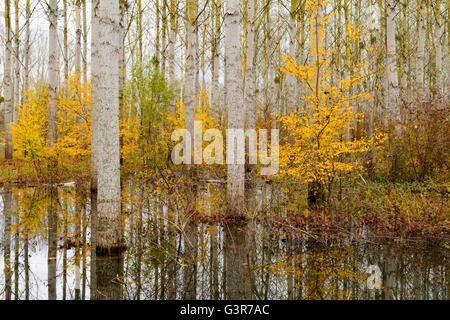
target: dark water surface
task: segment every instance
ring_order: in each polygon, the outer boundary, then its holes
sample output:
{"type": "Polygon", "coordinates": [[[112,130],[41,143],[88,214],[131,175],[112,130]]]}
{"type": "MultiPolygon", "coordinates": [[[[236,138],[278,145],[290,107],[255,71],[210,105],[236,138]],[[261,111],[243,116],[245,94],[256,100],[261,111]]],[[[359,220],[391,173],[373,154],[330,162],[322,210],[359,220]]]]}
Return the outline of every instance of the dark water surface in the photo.
{"type": "MultiPolygon", "coordinates": [[[[11,190],[11,214],[10,257],[6,254],[7,244],[4,230],[9,221],[2,216],[2,252],[0,266],[3,271],[0,277],[0,297],[5,299],[10,289],[11,299],[47,299],[51,297],[59,299],[313,299],[449,299],[449,250],[442,247],[428,247],[412,243],[402,243],[386,245],[342,239],[327,243],[319,243],[301,235],[290,236],[271,225],[254,222],[232,224],[197,222],[179,216],[175,192],[171,196],[130,185],[122,198],[125,218],[124,235],[127,249],[123,254],[110,258],[90,259],[89,239],[90,235],[88,215],[90,208],[88,197],[77,199],[74,187],[58,188],[57,244],[48,248],[49,222],[47,215],[48,198],[44,191],[33,188],[11,190]],[[73,235],[81,234],[78,241],[73,235]]],[[[218,213],[223,206],[223,190],[214,186],[204,186],[195,200],[197,210],[203,213],[218,213]]],[[[274,190],[259,189],[248,201],[259,215],[266,206],[270,212],[276,202],[274,190]]],[[[3,207],[9,206],[8,190],[3,190],[3,207]]]]}

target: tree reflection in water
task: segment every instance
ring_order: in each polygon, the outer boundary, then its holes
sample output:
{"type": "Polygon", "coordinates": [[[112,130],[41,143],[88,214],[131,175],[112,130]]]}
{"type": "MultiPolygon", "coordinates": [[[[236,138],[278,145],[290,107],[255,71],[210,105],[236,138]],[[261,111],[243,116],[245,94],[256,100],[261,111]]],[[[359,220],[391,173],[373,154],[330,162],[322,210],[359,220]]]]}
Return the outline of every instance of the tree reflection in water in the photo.
{"type": "MultiPolygon", "coordinates": [[[[18,215],[19,221],[14,226],[7,217],[2,220],[2,236],[7,239],[5,231],[22,230],[18,254],[19,262],[19,277],[13,275],[14,269],[5,267],[4,260],[13,261],[14,252],[5,241],[2,246],[4,252],[0,267],[3,271],[0,280],[0,294],[2,298],[14,297],[35,299],[62,298],[65,284],[66,299],[74,299],[77,285],[75,267],[83,260],[81,291],[86,299],[410,299],[448,299],[450,286],[449,273],[449,250],[441,247],[422,248],[418,245],[404,244],[389,245],[349,242],[344,239],[322,244],[303,235],[296,235],[281,231],[274,226],[252,220],[243,220],[238,223],[217,219],[224,216],[222,193],[219,187],[208,186],[200,190],[196,204],[196,213],[188,220],[181,220],[175,202],[168,195],[153,194],[145,188],[140,188],[128,183],[124,191],[123,203],[125,222],[124,237],[127,247],[125,253],[112,257],[98,257],[92,264],[89,257],[90,231],[87,217],[80,227],[75,208],[80,208],[75,199],[75,190],[60,188],[50,197],[31,188],[3,190],[4,209],[18,215]],[[366,268],[372,265],[378,266],[382,274],[381,289],[368,289],[367,282],[366,268]],[[67,281],[63,283],[63,248],[67,251],[67,281]],[[50,203],[56,207],[56,217],[47,217],[47,209],[50,203]],[[77,237],[88,241],[75,242],[69,236],[80,231],[84,234],[77,237]],[[66,221],[68,234],[64,234],[62,221],[66,221]],[[15,200],[16,208],[10,208],[10,198],[15,200]],[[142,217],[140,224],[136,223],[136,217],[142,217]],[[63,199],[65,206],[59,205],[63,199]],[[25,250],[29,254],[24,258],[25,250]]],[[[247,199],[250,204],[247,215],[283,214],[281,202],[270,197],[278,197],[277,192],[263,189],[249,194],[247,199]]],[[[85,191],[84,209],[87,216],[91,205],[85,191]]]]}
{"type": "Polygon", "coordinates": [[[95,270],[91,270],[91,272],[95,272],[96,276],[96,287],[91,287],[91,299],[102,300],[120,300],[124,298],[123,291],[123,281],[124,263],[123,254],[119,254],[114,256],[97,257],[95,266],[95,270]]]}

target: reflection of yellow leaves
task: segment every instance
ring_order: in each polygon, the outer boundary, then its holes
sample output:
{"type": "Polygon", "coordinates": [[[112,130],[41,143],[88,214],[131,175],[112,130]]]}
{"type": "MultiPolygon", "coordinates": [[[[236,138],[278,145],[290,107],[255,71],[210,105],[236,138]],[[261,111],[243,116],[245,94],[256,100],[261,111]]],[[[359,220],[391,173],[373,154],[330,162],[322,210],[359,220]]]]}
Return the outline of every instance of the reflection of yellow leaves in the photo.
{"type": "Polygon", "coordinates": [[[215,225],[209,225],[206,229],[206,233],[210,235],[213,235],[216,231],[219,228],[215,225]]]}

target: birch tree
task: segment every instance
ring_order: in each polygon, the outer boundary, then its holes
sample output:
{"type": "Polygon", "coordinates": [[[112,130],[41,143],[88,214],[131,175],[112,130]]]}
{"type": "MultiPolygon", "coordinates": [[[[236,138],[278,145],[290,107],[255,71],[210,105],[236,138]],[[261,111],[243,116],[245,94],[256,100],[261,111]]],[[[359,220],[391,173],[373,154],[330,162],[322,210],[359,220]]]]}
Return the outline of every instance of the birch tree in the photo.
{"type": "MultiPolygon", "coordinates": [[[[31,14],[30,0],[26,0],[26,7],[25,33],[24,56],[24,91],[28,91],[30,84],[30,53],[31,47],[30,40],[31,32],[30,28],[31,14]]],[[[28,300],[29,298],[29,262],[29,239],[28,230],[25,230],[24,250],[24,254],[25,290],[25,299],[28,300]]],[[[28,99],[26,95],[24,95],[24,99],[28,99]]]]}
{"type": "MultiPolygon", "coordinates": [[[[48,117],[48,130],[47,143],[50,150],[57,141],[57,110],[58,70],[58,38],[57,27],[58,23],[57,6],[57,0],[49,0],[49,47],[48,70],[48,94],[49,98],[48,117]]],[[[47,209],[48,211],[48,279],[49,283],[48,288],[48,296],[49,300],[56,300],[56,263],[57,249],[56,245],[57,239],[57,216],[56,212],[57,198],[57,188],[52,186],[49,188],[50,198],[50,204],[47,209]]],[[[56,158],[53,158],[50,165],[53,171],[56,166],[56,158]]]]}
{"type": "MultiPolygon", "coordinates": [[[[5,140],[5,159],[8,160],[12,159],[12,137],[9,129],[12,122],[13,109],[11,71],[11,60],[12,48],[10,10],[10,0],[5,0],[5,31],[6,35],[4,61],[3,65],[4,69],[3,82],[5,118],[4,122],[5,140]]],[[[4,210],[3,208],[4,220],[3,245],[3,251],[5,267],[4,269],[5,283],[5,300],[11,300],[11,274],[9,268],[6,266],[11,264],[11,252],[10,235],[11,215],[10,215],[12,196],[11,187],[7,187],[3,194],[4,210]]]]}
{"type": "Polygon", "coordinates": [[[80,74],[81,70],[81,60],[82,42],[81,15],[81,0],[76,0],[75,3],[75,32],[76,36],[75,53],[75,72],[80,74]]]}
{"type": "MultiPolygon", "coordinates": [[[[195,103],[194,98],[196,93],[195,89],[196,78],[195,74],[196,70],[195,57],[195,41],[196,33],[194,32],[196,19],[197,5],[197,0],[186,0],[186,7],[187,18],[186,29],[186,40],[185,63],[185,73],[184,94],[185,116],[185,125],[186,129],[190,134],[191,139],[193,142],[194,132],[195,110],[195,103]]],[[[193,146],[192,141],[189,145],[193,146]]]]}
{"type": "Polygon", "coordinates": [[[64,80],[68,80],[69,70],[69,47],[68,40],[68,7],[67,0],[63,0],[63,18],[64,16],[63,25],[63,53],[64,69],[63,67],[64,73],[64,80]]]}
{"type": "Polygon", "coordinates": [[[220,51],[221,23],[221,0],[213,0],[212,3],[212,12],[211,16],[212,19],[211,24],[212,28],[211,33],[212,37],[211,52],[212,77],[211,84],[211,105],[217,110],[219,110],[219,116],[221,116],[219,105],[219,93],[220,87],[219,89],[220,51]]]}
{"type": "MultiPolygon", "coordinates": [[[[298,5],[299,1],[297,0],[291,0],[291,5],[289,15],[290,13],[289,32],[289,55],[295,60],[297,60],[296,53],[296,43],[297,43],[296,39],[297,35],[298,5]]],[[[288,78],[288,100],[287,104],[288,110],[295,110],[297,102],[296,91],[297,84],[296,77],[291,74],[288,78]]]]}
{"type": "Polygon", "coordinates": [[[13,120],[13,95],[11,75],[11,66],[12,44],[11,32],[10,7],[10,0],[5,0],[5,26],[6,40],[5,45],[4,64],[3,62],[4,70],[3,82],[4,100],[5,120],[4,120],[6,137],[5,142],[5,159],[12,159],[12,138],[11,134],[9,130],[11,124],[13,120]]]}
{"type": "Polygon", "coordinates": [[[255,87],[256,83],[255,74],[256,70],[255,59],[255,22],[254,24],[255,16],[255,0],[247,0],[247,28],[246,33],[247,37],[246,46],[247,47],[246,54],[245,81],[244,99],[245,103],[246,116],[246,120],[247,128],[255,128],[256,118],[256,104],[255,87]]]}
{"type": "MultiPolygon", "coordinates": [[[[19,18],[20,14],[19,7],[19,0],[15,0],[14,4],[15,10],[15,31],[14,38],[15,44],[14,53],[14,60],[15,64],[14,69],[14,101],[16,104],[20,104],[20,98],[21,94],[20,85],[20,72],[21,68],[20,59],[20,24],[19,18]]],[[[17,113],[15,105],[13,108],[14,112],[13,113],[13,122],[17,122],[17,113]]]]}
{"type": "Polygon", "coordinates": [[[120,251],[122,247],[122,230],[120,196],[120,162],[119,129],[119,59],[120,52],[119,39],[119,2],[115,0],[95,0],[93,4],[92,47],[91,63],[92,67],[92,107],[95,118],[92,122],[92,130],[95,126],[96,136],[92,140],[92,144],[97,144],[93,151],[93,161],[97,161],[97,205],[96,238],[96,247],[97,255],[111,254],[120,251]]]}
{"type": "Polygon", "coordinates": [[[400,120],[399,104],[399,88],[396,57],[395,24],[395,6],[397,2],[394,0],[389,0],[386,2],[387,8],[386,26],[387,44],[387,86],[388,84],[386,103],[391,117],[391,121],[397,125],[395,127],[398,134],[400,128],[399,124],[400,120]]]}
{"type": "Polygon", "coordinates": [[[175,54],[176,32],[176,16],[177,0],[170,0],[169,15],[169,19],[170,25],[168,39],[168,58],[169,76],[169,80],[173,82],[175,79],[175,54]]]}
{"type": "Polygon", "coordinates": [[[416,76],[417,96],[419,100],[422,99],[424,92],[423,93],[424,87],[424,67],[425,51],[424,53],[425,45],[425,34],[426,30],[425,17],[425,12],[426,8],[423,0],[418,0],[418,13],[417,11],[418,19],[417,17],[418,23],[418,35],[417,46],[416,69],[416,76]]]}
{"type": "Polygon", "coordinates": [[[30,38],[31,34],[30,25],[31,15],[30,0],[26,0],[26,10],[25,31],[25,35],[24,56],[24,91],[28,91],[29,87],[30,73],[30,49],[31,51],[30,38]]]}
{"type": "MultiPolygon", "coordinates": [[[[240,111],[243,103],[241,93],[242,77],[242,69],[240,51],[240,4],[239,0],[227,0],[224,20],[225,30],[225,57],[226,65],[225,72],[227,73],[225,85],[227,88],[226,100],[228,119],[228,130],[232,129],[243,130],[244,126],[244,117],[245,113],[240,111]]],[[[243,215],[245,206],[244,199],[244,193],[245,171],[244,164],[239,164],[236,159],[238,154],[235,150],[235,159],[234,163],[227,162],[227,199],[230,213],[237,215],[243,215]]]]}
{"type": "Polygon", "coordinates": [[[435,91],[438,96],[442,94],[442,78],[443,80],[442,71],[442,41],[441,37],[442,33],[441,5],[441,0],[435,0],[435,19],[436,23],[435,30],[435,42],[436,52],[435,56],[436,70],[436,80],[435,91]]]}

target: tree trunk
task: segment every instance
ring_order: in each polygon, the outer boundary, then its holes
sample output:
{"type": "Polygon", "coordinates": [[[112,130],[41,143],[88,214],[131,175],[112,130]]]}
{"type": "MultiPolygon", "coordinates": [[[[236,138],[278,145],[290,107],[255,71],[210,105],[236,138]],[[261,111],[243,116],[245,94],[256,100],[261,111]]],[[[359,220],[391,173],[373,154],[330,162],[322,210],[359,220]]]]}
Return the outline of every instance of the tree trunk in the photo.
{"type": "Polygon", "coordinates": [[[57,128],[56,124],[57,118],[57,100],[58,78],[58,40],[57,25],[58,21],[57,12],[57,0],[50,0],[49,5],[49,17],[50,21],[49,30],[49,45],[48,76],[48,84],[49,106],[48,110],[49,114],[48,135],[48,146],[52,147],[57,138],[57,128]]]}
{"type": "Polygon", "coordinates": [[[425,19],[425,4],[423,0],[419,0],[418,15],[418,40],[417,47],[416,70],[416,77],[417,95],[419,102],[423,98],[424,90],[424,63],[425,55],[424,51],[425,45],[425,34],[426,30],[425,19]]]}
{"type": "Polygon", "coordinates": [[[82,14],[83,24],[82,22],[83,28],[83,33],[82,31],[83,39],[83,83],[87,83],[87,71],[88,73],[87,66],[87,58],[88,60],[87,53],[87,37],[88,33],[87,24],[86,0],[81,0],[82,2],[82,14]]]}
{"type": "MultiPolygon", "coordinates": [[[[97,202],[98,196],[98,126],[98,113],[99,107],[95,105],[97,91],[94,88],[95,81],[97,81],[97,75],[100,71],[93,67],[93,66],[101,63],[101,57],[95,46],[99,43],[99,38],[97,25],[99,24],[98,17],[95,13],[98,9],[99,5],[99,0],[93,0],[91,10],[91,23],[92,27],[91,34],[91,165],[90,198],[90,216],[91,226],[90,249],[91,270],[90,277],[91,286],[95,288],[97,284],[96,281],[96,273],[91,271],[96,269],[96,257],[98,206],[97,202]]],[[[85,0],[83,8],[83,24],[85,28],[87,26],[86,15],[86,0],[85,0]]],[[[84,48],[87,53],[87,29],[84,29],[84,48]]],[[[96,293],[94,290],[91,294],[91,299],[96,299],[96,293]]],[[[87,56],[85,56],[85,64],[87,67],[87,56]]],[[[84,73],[88,73],[86,69],[84,73]]]]}
{"type": "MultiPolygon", "coordinates": [[[[137,16],[137,26],[138,46],[138,61],[140,70],[142,70],[143,46],[143,44],[142,37],[143,39],[142,26],[142,19],[143,13],[142,4],[142,0],[137,0],[138,13],[137,16]]],[[[158,51],[158,49],[155,50],[158,51]]]]}
{"type": "MultiPolygon", "coordinates": [[[[57,0],[50,0],[49,5],[49,36],[48,85],[49,106],[48,109],[49,118],[48,123],[48,132],[47,143],[49,148],[53,147],[57,140],[57,101],[58,79],[58,43],[57,24],[58,20],[57,13],[57,0]]],[[[57,247],[57,215],[56,211],[57,197],[57,191],[56,187],[52,186],[48,188],[49,190],[50,204],[47,209],[48,213],[48,300],[56,300],[56,269],[57,247]]],[[[49,170],[53,171],[50,177],[51,183],[55,183],[56,175],[56,158],[52,158],[49,165],[49,170]]]]}
{"type": "Polygon", "coordinates": [[[212,64],[211,102],[212,108],[218,112],[221,119],[222,115],[222,111],[220,107],[219,91],[219,87],[220,53],[220,44],[221,22],[220,20],[221,16],[221,0],[216,0],[212,2],[212,9],[214,14],[212,14],[212,44],[211,48],[212,48],[211,54],[212,64]]]}
{"type": "MultiPolygon", "coordinates": [[[[82,39],[81,20],[81,0],[75,0],[75,26],[76,30],[75,59],[75,72],[77,76],[81,76],[81,58],[82,44],[81,37],[82,39]]],[[[81,202],[82,194],[82,187],[81,182],[77,181],[76,185],[76,189],[75,200],[76,205],[75,236],[76,241],[81,245],[82,231],[82,206],[81,202]]],[[[74,287],[75,295],[75,300],[80,300],[81,296],[80,273],[80,267],[81,261],[80,257],[81,249],[79,244],[75,249],[75,257],[74,261],[75,275],[75,289],[74,287]]],[[[82,123],[83,119],[80,117],[78,117],[77,122],[82,123]]],[[[80,82],[81,78],[77,80],[80,82]]]]}
{"type": "MultiPolygon", "coordinates": [[[[185,72],[184,94],[185,116],[185,124],[186,130],[190,133],[191,141],[190,145],[193,146],[195,111],[195,103],[194,99],[195,95],[195,85],[196,79],[195,72],[196,68],[195,61],[195,31],[194,33],[196,16],[197,8],[196,10],[197,0],[187,0],[187,12],[186,35],[185,72]]],[[[193,153],[191,153],[191,158],[193,160],[193,153]]],[[[194,162],[191,160],[191,165],[194,162]]]]}
{"type": "MultiPolygon", "coordinates": [[[[296,50],[296,39],[297,25],[298,15],[297,13],[299,0],[291,0],[290,16],[289,35],[289,54],[291,58],[297,61],[296,50]]],[[[297,92],[296,87],[297,89],[297,77],[294,75],[288,75],[288,98],[286,111],[289,112],[296,110],[298,102],[297,92]]]]}
{"type": "Polygon", "coordinates": [[[176,16],[177,0],[170,0],[169,16],[170,18],[170,27],[168,40],[169,52],[168,57],[169,75],[169,79],[172,83],[175,79],[175,53],[176,31],[176,16]]]}
{"type": "MultiPolygon", "coordinates": [[[[24,63],[24,91],[28,91],[29,89],[30,64],[30,37],[31,33],[30,28],[31,13],[30,4],[30,0],[27,0],[26,5],[26,12],[25,31],[26,35],[25,33],[24,63]]],[[[27,99],[26,95],[23,99],[27,99]]]]}
{"type": "Polygon", "coordinates": [[[155,5],[156,15],[155,20],[156,26],[155,45],[155,57],[157,60],[159,64],[161,60],[160,40],[160,9],[159,0],[155,0],[155,5]]]}
{"type": "MultiPolygon", "coordinates": [[[[64,18],[63,33],[63,47],[64,53],[63,51],[64,69],[64,80],[68,79],[69,70],[68,41],[68,17],[67,4],[67,0],[63,0],[63,14],[64,18]]],[[[66,85],[65,83],[64,88],[66,85]]]]}
{"type": "Polygon", "coordinates": [[[13,122],[17,123],[17,108],[14,104],[20,104],[20,98],[21,94],[20,85],[20,65],[21,67],[20,60],[20,35],[19,14],[20,16],[19,9],[19,0],[15,0],[15,33],[14,37],[15,43],[15,54],[14,59],[15,63],[14,72],[14,92],[15,98],[14,96],[13,115],[13,122]]]}
{"type": "Polygon", "coordinates": [[[256,103],[255,88],[256,84],[255,79],[256,66],[255,51],[255,28],[254,24],[255,14],[255,0],[247,0],[247,45],[246,60],[245,81],[244,102],[245,100],[246,119],[247,129],[255,128],[256,122],[256,103]]]}
{"type": "MultiPolygon", "coordinates": [[[[240,111],[243,104],[241,91],[242,79],[242,72],[240,38],[240,4],[239,0],[227,0],[226,4],[225,19],[225,52],[226,66],[225,70],[227,75],[225,84],[227,88],[226,102],[228,118],[228,129],[244,129],[244,117],[245,113],[240,111]]],[[[235,158],[234,163],[228,163],[227,170],[227,201],[229,212],[235,215],[243,215],[245,210],[244,196],[245,188],[244,184],[245,180],[245,165],[238,163],[235,158]]],[[[235,152],[236,157],[238,152],[235,152]]]]}
{"type": "Polygon", "coordinates": [[[435,55],[436,63],[436,83],[435,87],[436,95],[439,96],[442,94],[442,48],[441,37],[442,33],[441,6],[441,0],[435,0],[435,16],[436,20],[435,33],[436,57],[435,55]]]}
{"type": "MultiPolygon", "coordinates": [[[[120,0],[119,3],[120,16],[119,17],[119,50],[120,54],[119,59],[119,119],[122,119],[124,107],[124,92],[125,88],[126,68],[125,55],[126,57],[125,46],[125,18],[127,9],[125,0],[120,0]]],[[[123,145],[123,138],[121,135],[120,140],[120,149],[123,145]]],[[[120,159],[120,164],[123,165],[123,160],[122,155],[120,159]]]]}
{"type": "Polygon", "coordinates": [[[3,84],[4,98],[4,106],[5,114],[4,118],[5,142],[5,159],[7,160],[12,159],[12,136],[10,132],[10,125],[13,120],[13,100],[12,91],[11,68],[11,53],[12,55],[10,12],[10,0],[6,0],[5,5],[5,23],[6,41],[5,45],[4,68],[3,84]]]}
{"type": "Polygon", "coordinates": [[[81,72],[81,55],[82,45],[81,40],[82,36],[81,23],[81,0],[76,0],[75,5],[75,20],[76,36],[75,57],[75,70],[76,74],[81,72]]]}
{"type": "Polygon", "coordinates": [[[166,68],[166,58],[167,38],[167,1],[165,0],[163,2],[162,15],[161,19],[162,25],[161,46],[161,71],[164,76],[165,76],[166,68]]]}
{"type": "Polygon", "coordinates": [[[387,45],[387,68],[388,76],[387,74],[388,84],[387,105],[386,107],[389,112],[391,116],[391,121],[395,126],[395,130],[398,135],[401,128],[400,123],[399,96],[399,89],[396,58],[395,25],[395,4],[398,3],[394,0],[387,0],[387,19],[386,23],[387,45]]]}
{"type": "Polygon", "coordinates": [[[92,162],[97,162],[97,215],[96,238],[96,255],[107,255],[120,252],[122,248],[122,227],[121,214],[120,171],[119,122],[119,35],[120,31],[119,24],[119,2],[114,0],[105,0],[101,1],[95,0],[93,4],[92,49],[91,63],[92,67],[92,109],[96,119],[92,123],[92,132],[96,132],[92,139],[92,145],[98,144],[93,150],[92,162]]]}

